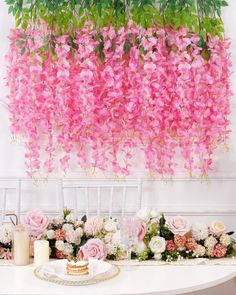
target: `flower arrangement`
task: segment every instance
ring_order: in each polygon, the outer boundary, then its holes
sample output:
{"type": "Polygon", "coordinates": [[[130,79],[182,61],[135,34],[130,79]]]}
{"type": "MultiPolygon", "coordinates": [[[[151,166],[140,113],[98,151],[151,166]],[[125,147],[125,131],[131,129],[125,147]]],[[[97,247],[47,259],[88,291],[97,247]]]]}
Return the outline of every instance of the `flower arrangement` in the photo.
{"type": "Polygon", "coordinates": [[[15,15],[18,28],[11,31],[10,37],[10,48],[7,58],[8,69],[7,82],[10,89],[9,108],[12,134],[25,138],[27,173],[31,177],[52,173],[59,166],[63,172],[69,171],[76,155],[78,166],[84,169],[96,169],[129,176],[132,170],[133,159],[138,150],[143,153],[145,169],[153,173],[163,176],[173,176],[177,167],[179,151],[184,160],[184,166],[190,175],[200,176],[205,175],[212,169],[214,151],[221,145],[226,146],[229,132],[230,95],[230,74],[229,42],[222,35],[223,26],[220,17],[221,8],[227,5],[227,1],[207,2],[207,10],[202,1],[168,1],[140,0],[139,6],[136,1],[80,1],[75,5],[73,1],[26,1],[6,0],[10,6],[9,11],[15,15]]]}
{"type": "Polygon", "coordinates": [[[83,218],[80,220],[76,219],[73,214],[70,210],[65,209],[63,213],[63,217],[56,218],[52,218],[49,223],[48,227],[44,233],[44,238],[48,240],[51,250],[51,257],[59,258],[60,259],[68,257],[76,257],[81,245],[85,243],[84,231],[83,226],[84,228],[84,223],[83,218]]]}
{"type": "Polygon", "coordinates": [[[133,256],[141,260],[145,260],[154,258],[158,260],[161,259],[169,262],[178,260],[203,257],[208,258],[220,258],[228,256],[235,256],[236,252],[235,241],[230,237],[234,232],[225,233],[226,229],[224,223],[217,221],[212,222],[210,227],[203,223],[196,223],[191,226],[185,218],[181,216],[176,216],[166,221],[164,215],[158,216],[154,214],[149,210],[138,212],[138,215],[143,221],[146,226],[146,233],[141,241],[133,248],[133,256]]]}
{"type": "Polygon", "coordinates": [[[53,218],[50,222],[44,236],[49,242],[52,251],[51,254],[52,257],[61,258],[70,257],[70,259],[78,259],[80,255],[86,258],[104,259],[108,257],[113,259],[118,257],[120,248],[119,235],[117,220],[112,218],[108,218],[92,217],[88,220],[84,215],[81,220],[79,220],[74,218],[73,213],[69,210],[65,210],[64,213],[63,218],[53,218]]]}
{"type": "MultiPolygon", "coordinates": [[[[213,221],[209,226],[204,223],[196,223],[192,225],[183,217],[176,216],[166,220],[163,214],[161,215],[155,210],[142,209],[137,214],[137,240],[131,247],[132,255],[132,259],[147,260],[151,259],[162,260],[169,262],[177,260],[200,258],[219,258],[236,256],[236,243],[232,237],[233,232],[226,232],[225,224],[219,221],[213,221]]],[[[83,258],[119,260],[127,257],[124,246],[121,241],[123,234],[117,219],[110,217],[99,217],[95,216],[87,219],[85,215],[81,219],[75,218],[71,210],[65,209],[62,217],[53,218],[49,220],[40,212],[29,212],[26,219],[31,220],[30,224],[32,224],[32,217],[36,220],[47,220],[47,222],[39,222],[31,228],[31,237],[35,232],[40,233],[35,239],[43,238],[49,241],[51,252],[51,257],[60,259],[65,258],[76,260],[83,258]],[[38,213],[40,218],[35,218],[38,213]],[[43,226],[47,223],[47,227],[43,226]]],[[[0,259],[11,259],[12,237],[13,226],[6,224],[0,226],[0,259]]]]}

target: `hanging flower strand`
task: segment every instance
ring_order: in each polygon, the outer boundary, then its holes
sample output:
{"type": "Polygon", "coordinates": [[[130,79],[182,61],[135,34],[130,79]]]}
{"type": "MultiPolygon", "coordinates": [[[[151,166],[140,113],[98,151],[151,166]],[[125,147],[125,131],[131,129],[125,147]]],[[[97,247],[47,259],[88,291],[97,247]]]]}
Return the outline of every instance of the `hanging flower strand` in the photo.
{"type": "Polygon", "coordinates": [[[130,174],[138,150],[143,153],[145,160],[145,168],[155,174],[166,176],[174,176],[178,163],[178,154],[182,154],[185,169],[192,175],[205,175],[212,169],[214,153],[219,146],[227,141],[229,132],[230,95],[230,74],[229,41],[209,36],[203,49],[200,36],[182,28],[175,30],[168,28],[163,29],[156,26],[152,28],[145,29],[130,22],[127,27],[122,27],[117,30],[112,26],[101,28],[98,33],[91,22],[75,32],[74,39],[68,34],[58,36],[42,20],[40,28],[15,29],[10,32],[10,48],[7,58],[8,71],[7,82],[10,89],[9,106],[12,133],[20,135],[25,139],[26,153],[26,165],[29,176],[33,177],[39,173],[51,174],[58,165],[65,171],[69,170],[76,154],[78,165],[83,169],[92,168],[124,175],[130,174]]]}

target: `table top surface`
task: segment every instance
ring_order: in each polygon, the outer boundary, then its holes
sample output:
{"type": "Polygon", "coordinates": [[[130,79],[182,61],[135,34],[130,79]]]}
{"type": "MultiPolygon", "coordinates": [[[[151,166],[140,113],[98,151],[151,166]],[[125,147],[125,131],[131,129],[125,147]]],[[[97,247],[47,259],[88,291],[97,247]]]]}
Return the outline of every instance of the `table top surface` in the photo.
{"type": "Polygon", "coordinates": [[[35,277],[33,273],[34,269],[33,265],[27,266],[0,266],[0,294],[6,294],[17,295],[21,294],[28,295],[57,295],[65,294],[72,295],[76,294],[85,295],[115,295],[146,294],[166,294],[170,295],[175,294],[183,294],[188,292],[200,290],[212,287],[232,279],[236,276],[236,265],[232,266],[214,265],[178,266],[171,265],[153,266],[125,266],[121,266],[121,271],[119,275],[111,280],[105,281],[95,285],[83,286],[63,286],[48,282],[43,281],[35,277]]]}

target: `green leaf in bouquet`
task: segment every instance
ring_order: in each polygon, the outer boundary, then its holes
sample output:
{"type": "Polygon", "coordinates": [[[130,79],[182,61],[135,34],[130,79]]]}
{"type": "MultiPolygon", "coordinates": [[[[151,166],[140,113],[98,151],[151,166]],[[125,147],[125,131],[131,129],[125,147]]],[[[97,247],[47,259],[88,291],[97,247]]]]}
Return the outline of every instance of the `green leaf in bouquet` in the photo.
{"type": "Polygon", "coordinates": [[[171,231],[167,226],[164,226],[160,227],[160,236],[166,239],[166,240],[170,240],[173,239],[174,235],[171,231]]]}
{"type": "Polygon", "coordinates": [[[87,216],[85,215],[83,215],[81,219],[81,222],[82,220],[85,224],[87,220],[87,216]]]}

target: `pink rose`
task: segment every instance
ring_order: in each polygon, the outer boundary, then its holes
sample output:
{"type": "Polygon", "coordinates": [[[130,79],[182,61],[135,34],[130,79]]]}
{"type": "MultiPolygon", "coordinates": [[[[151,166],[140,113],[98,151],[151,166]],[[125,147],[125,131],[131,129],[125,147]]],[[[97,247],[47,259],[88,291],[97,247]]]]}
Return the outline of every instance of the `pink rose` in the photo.
{"type": "Polygon", "coordinates": [[[95,238],[97,239],[90,239],[85,245],[81,247],[80,252],[81,252],[80,255],[86,259],[96,259],[103,260],[105,259],[107,254],[106,252],[106,248],[104,242],[99,239],[95,238]]]}
{"type": "Polygon", "coordinates": [[[142,241],[144,238],[147,232],[147,230],[146,223],[144,221],[140,221],[138,228],[138,231],[137,236],[139,241],[142,241]]]}
{"type": "Polygon", "coordinates": [[[84,226],[84,232],[89,236],[94,236],[100,232],[103,228],[104,226],[103,219],[99,217],[95,216],[87,220],[84,226]]]}
{"type": "Polygon", "coordinates": [[[39,237],[44,231],[47,228],[48,224],[48,219],[41,211],[37,211],[31,211],[25,214],[24,223],[25,227],[29,230],[30,234],[35,237],[39,237]]]}
{"type": "Polygon", "coordinates": [[[171,218],[169,222],[169,226],[171,230],[174,234],[177,234],[181,236],[185,235],[190,229],[190,228],[187,221],[184,217],[180,216],[176,216],[172,218],[171,218]]]}

